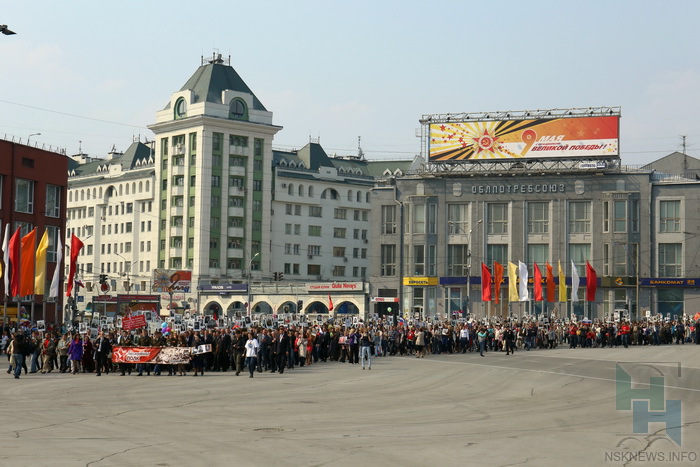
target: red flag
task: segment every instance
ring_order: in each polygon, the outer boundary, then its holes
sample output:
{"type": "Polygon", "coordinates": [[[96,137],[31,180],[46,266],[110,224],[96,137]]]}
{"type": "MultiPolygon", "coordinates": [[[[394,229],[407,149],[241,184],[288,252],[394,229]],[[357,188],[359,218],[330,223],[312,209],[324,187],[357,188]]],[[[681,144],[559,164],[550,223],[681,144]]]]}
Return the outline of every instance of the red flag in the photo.
{"type": "Polygon", "coordinates": [[[10,277],[10,291],[9,296],[12,297],[19,296],[20,286],[20,239],[21,241],[20,232],[19,226],[10,239],[9,244],[9,257],[11,268],[7,268],[7,274],[11,272],[10,277]]]}
{"type": "Polygon", "coordinates": [[[21,296],[34,295],[34,289],[35,257],[36,239],[36,227],[21,239],[20,254],[19,294],[21,296]]]}
{"type": "Polygon", "coordinates": [[[595,271],[588,261],[586,261],[586,301],[595,302],[595,298],[597,286],[597,275],[595,271]]]}
{"type": "Polygon", "coordinates": [[[546,261],[546,278],[547,302],[555,302],[555,285],[552,266],[546,261]]]}
{"type": "Polygon", "coordinates": [[[533,277],[534,285],[534,298],[536,301],[540,301],[544,300],[542,292],[542,275],[538,265],[534,262],[534,279],[533,277]]]}
{"type": "Polygon", "coordinates": [[[499,304],[500,298],[501,283],[503,282],[503,277],[504,269],[502,265],[494,260],[494,265],[493,267],[494,271],[495,281],[494,279],[495,304],[499,304]]]}
{"type": "Polygon", "coordinates": [[[70,296],[73,288],[74,277],[76,269],[77,258],[80,251],[84,246],[83,242],[78,239],[73,233],[71,238],[70,259],[69,274],[67,286],[66,295],[68,297],[70,296]]]}
{"type": "Polygon", "coordinates": [[[328,306],[329,312],[333,310],[333,304],[330,293],[328,295],[329,302],[328,306]]]}
{"type": "Polygon", "coordinates": [[[492,276],[490,271],[486,265],[482,261],[481,265],[482,275],[481,279],[482,287],[482,301],[492,301],[492,291],[491,284],[492,276]]]}

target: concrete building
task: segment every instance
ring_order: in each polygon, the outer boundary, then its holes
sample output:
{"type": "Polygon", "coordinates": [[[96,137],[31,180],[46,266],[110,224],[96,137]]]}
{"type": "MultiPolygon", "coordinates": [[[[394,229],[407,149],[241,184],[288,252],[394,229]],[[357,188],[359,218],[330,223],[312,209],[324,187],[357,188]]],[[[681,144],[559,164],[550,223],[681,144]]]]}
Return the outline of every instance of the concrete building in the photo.
{"type": "Polygon", "coordinates": [[[96,285],[101,273],[107,276],[111,294],[138,293],[151,292],[151,272],[157,261],[159,214],[156,198],[157,188],[154,151],[151,145],[134,141],[124,153],[113,151],[103,159],[93,158],[83,154],[73,156],[68,169],[68,202],[65,243],[70,246],[71,235],[75,234],[84,244],[77,265],[77,275],[87,287],[77,289],[78,311],[89,310],[93,297],[101,294],[96,285]]]}
{"type": "Polygon", "coordinates": [[[620,314],[638,318],[659,313],[671,317],[698,310],[700,272],[696,253],[700,247],[700,216],[696,213],[700,195],[700,185],[695,176],[687,178],[687,168],[697,161],[685,156],[662,161],[667,174],[654,171],[655,163],[641,169],[616,165],[582,169],[517,164],[483,165],[483,170],[427,167],[373,190],[373,221],[371,283],[372,310],[380,314],[395,313],[409,317],[452,317],[466,311],[478,316],[533,315],[602,318],[620,314]],[[555,277],[560,262],[567,278],[569,296],[566,302],[509,302],[507,285],[500,286],[500,304],[481,301],[481,263],[492,269],[495,261],[502,264],[525,262],[531,278],[535,262],[545,275],[545,261],[553,265],[555,277]],[[586,261],[597,271],[599,282],[595,302],[584,302],[586,261]],[[578,303],[571,300],[572,260],[582,280],[578,303]]]}

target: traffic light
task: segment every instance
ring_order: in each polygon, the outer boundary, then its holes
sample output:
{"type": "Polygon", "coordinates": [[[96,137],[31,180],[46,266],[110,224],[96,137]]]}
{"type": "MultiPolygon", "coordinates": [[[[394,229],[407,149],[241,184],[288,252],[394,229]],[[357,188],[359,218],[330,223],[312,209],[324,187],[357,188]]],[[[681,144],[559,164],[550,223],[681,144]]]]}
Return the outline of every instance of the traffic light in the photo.
{"type": "Polygon", "coordinates": [[[100,274],[99,277],[99,283],[101,284],[105,284],[107,281],[107,275],[105,274],[100,274]]]}
{"type": "Polygon", "coordinates": [[[278,272],[275,272],[273,273],[274,281],[278,281],[278,272]]]}
{"type": "Polygon", "coordinates": [[[298,300],[297,303],[297,312],[299,312],[303,307],[303,302],[302,300],[298,300]]]}
{"type": "Polygon", "coordinates": [[[278,275],[278,280],[281,281],[282,281],[284,277],[284,273],[283,272],[279,272],[278,275]]]}

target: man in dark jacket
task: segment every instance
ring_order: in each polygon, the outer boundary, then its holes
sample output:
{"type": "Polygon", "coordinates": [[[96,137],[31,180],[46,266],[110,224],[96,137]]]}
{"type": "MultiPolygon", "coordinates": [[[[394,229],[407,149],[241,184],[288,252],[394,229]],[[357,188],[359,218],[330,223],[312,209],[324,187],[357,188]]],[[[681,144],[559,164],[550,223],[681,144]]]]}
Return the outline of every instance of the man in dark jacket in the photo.
{"type": "Polygon", "coordinates": [[[107,360],[108,355],[112,351],[112,347],[111,343],[108,338],[104,335],[103,331],[99,330],[98,337],[95,342],[95,352],[96,374],[98,376],[100,376],[103,370],[108,374],[109,372],[109,368],[107,360]]]}
{"type": "Polygon", "coordinates": [[[240,329],[236,329],[233,341],[233,356],[234,364],[236,371],[236,377],[243,371],[243,366],[245,354],[245,344],[247,340],[243,335],[240,329]]]}
{"type": "Polygon", "coordinates": [[[281,375],[283,373],[289,353],[290,340],[284,328],[280,328],[277,336],[275,340],[275,349],[277,357],[277,363],[278,371],[281,375]]]}

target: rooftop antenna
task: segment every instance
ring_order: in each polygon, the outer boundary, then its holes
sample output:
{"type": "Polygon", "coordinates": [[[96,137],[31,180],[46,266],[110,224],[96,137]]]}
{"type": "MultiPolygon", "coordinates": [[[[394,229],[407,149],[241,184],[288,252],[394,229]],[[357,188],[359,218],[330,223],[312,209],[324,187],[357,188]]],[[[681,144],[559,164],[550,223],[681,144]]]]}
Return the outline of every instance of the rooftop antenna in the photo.
{"type": "Polygon", "coordinates": [[[79,155],[82,155],[82,142],[83,141],[79,140],[79,155]]]}
{"type": "Polygon", "coordinates": [[[358,159],[363,160],[364,160],[364,153],[361,147],[361,136],[358,136],[358,159]]]}

